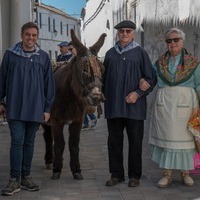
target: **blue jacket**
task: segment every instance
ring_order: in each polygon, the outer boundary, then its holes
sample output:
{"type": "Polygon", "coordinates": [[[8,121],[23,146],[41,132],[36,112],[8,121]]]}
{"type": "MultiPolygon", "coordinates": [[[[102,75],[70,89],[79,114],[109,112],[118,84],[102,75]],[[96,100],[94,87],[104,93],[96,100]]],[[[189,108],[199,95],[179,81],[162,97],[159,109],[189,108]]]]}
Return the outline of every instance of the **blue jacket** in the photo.
{"type": "Polygon", "coordinates": [[[72,56],[72,54],[68,54],[70,53],[63,55],[61,54],[57,57],[56,62],[68,61],[72,56]]]}
{"type": "Polygon", "coordinates": [[[6,98],[6,105],[7,119],[39,122],[43,122],[43,112],[50,112],[55,96],[55,91],[54,80],[51,66],[50,61],[48,54],[35,45],[35,52],[24,52],[21,47],[21,43],[17,43],[13,48],[8,49],[5,53],[1,64],[0,73],[0,99],[6,98]]]}
{"type": "Polygon", "coordinates": [[[142,120],[146,119],[146,112],[147,108],[146,103],[146,97],[149,93],[154,87],[156,83],[156,75],[149,57],[146,51],[133,40],[128,46],[123,49],[121,49],[118,43],[106,53],[104,62],[105,70],[103,77],[103,88],[104,94],[106,99],[104,103],[105,109],[105,117],[109,119],[112,118],[127,118],[131,119],[142,120]],[[129,93],[135,91],[140,96],[136,103],[132,104],[126,103],[125,98],[129,93]],[[145,92],[139,89],[139,82],[143,77],[152,87],[145,92]]]}

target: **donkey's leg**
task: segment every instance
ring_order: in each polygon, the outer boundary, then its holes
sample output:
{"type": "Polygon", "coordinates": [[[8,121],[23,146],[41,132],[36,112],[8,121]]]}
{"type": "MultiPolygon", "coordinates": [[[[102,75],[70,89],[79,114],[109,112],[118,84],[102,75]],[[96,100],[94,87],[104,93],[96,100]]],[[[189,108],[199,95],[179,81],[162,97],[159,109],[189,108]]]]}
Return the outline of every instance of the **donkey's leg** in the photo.
{"type": "Polygon", "coordinates": [[[63,132],[64,124],[54,123],[52,123],[52,131],[54,138],[54,156],[53,169],[53,173],[51,178],[55,180],[60,178],[60,176],[63,166],[63,154],[65,146],[65,142],[63,132]]]}
{"type": "Polygon", "coordinates": [[[79,147],[80,135],[82,123],[82,119],[81,121],[73,122],[73,123],[69,125],[69,141],[68,146],[69,144],[70,158],[70,168],[72,173],[74,177],[74,179],[78,180],[82,180],[83,178],[82,174],[81,173],[79,158],[79,147]]]}
{"type": "Polygon", "coordinates": [[[44,160],[45,158],[46,169],[50,170],[51,168],[52,170],[53,156],[54,158],[53,151],[53,139],[51,131],[51,127],[47,125],[42,125],[42,126],[44,130],[43,135],[45,143],[45,153],[44,160]]]}

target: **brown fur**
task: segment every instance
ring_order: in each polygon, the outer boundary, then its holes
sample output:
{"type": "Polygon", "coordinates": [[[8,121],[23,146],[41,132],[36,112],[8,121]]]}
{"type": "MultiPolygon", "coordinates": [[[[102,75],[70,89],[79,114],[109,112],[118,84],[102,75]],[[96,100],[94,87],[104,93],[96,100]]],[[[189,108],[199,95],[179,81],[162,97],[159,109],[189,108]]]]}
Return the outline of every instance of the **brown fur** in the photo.
{"type": "Polygon", "coordinates": [[[90,46],[90,50],[94,55],[91,60],[91,55],[88,54],[88,50],[79,40],[75,35],[73,30],[71,30],[71,35],[72,41],[75,46],[77,50],[77,56],[72,59],[69,63],[64,63],[59,69],[55,71],[55,84],[56,94],[55,101],[51,110],[50,126],[46,125],[43,125],[44,131],[44,137],[46,144],[46,148],[45,161],[47,165],[53,162],[53,172],[52,179],[56,179],[60,178],[61,173],[63,165],[63,155],[65,144],[63,133],[63,130],[66,123],[69,123],[69,138],[70,162],[70,167],[73,175],[75,179],[82,179],[82,178],[79,160],[79,147],[80,135],[84,112],[88,103],[94,106],[96,106],[100,103],[102,95],[101,92],[101,85],[102,65],[100,65],[100,61],[95,57],[103,44],[106,34],[102,34],[97,42],[91,47],[90,46]],[[99,92],[95,92],[98,87],[99,92]]]}

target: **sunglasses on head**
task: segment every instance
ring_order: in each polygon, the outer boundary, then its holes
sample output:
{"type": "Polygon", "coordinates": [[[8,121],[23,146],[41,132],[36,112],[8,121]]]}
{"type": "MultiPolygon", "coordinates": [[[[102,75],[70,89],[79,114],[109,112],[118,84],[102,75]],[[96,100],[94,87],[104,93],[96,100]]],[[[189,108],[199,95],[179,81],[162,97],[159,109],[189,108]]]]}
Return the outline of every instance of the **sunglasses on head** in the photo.
{"type": "Polygon", "coordinates": [[[129,34],[135,30],[131,29],[120,29],[119,32],[121,34],[125,34],[123,33],[129,34]]]}
{"type": "Polygon", "coordinates": [[[181,38],[172,38],[170,39],[166,39],[166,43],[170,44],[170,43],[174,42],[175,43],[179,42],[179,41],[183,39],[181,38]]]}

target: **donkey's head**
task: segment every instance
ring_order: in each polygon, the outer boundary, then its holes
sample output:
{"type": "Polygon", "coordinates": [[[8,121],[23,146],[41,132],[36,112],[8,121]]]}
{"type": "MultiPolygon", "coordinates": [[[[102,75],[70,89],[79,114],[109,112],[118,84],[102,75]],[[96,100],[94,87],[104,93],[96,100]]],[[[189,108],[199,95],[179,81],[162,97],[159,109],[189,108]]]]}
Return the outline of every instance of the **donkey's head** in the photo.
{"type": "Polygon", "coordinates": [[[104,70],[103,65],[100,61],[97,56],[97,54],[102,46],[103,46],[106,35],[105,33],[101,35],[96,43],[92,46],[88,48],[84,46],[76,36],[73,29],[72,31],[71,29],[71,35],[72,41],[77,51],[77,55],[76,62],[78,62],[79,69],[81,73],[80,72],[80,77],[79,77],[84,90],[84,94],[87,98],[87,102],[91,105],[97,106],[101,101],[103,97],[102,90],[101,91],[102,85],[102,81],[101,83],[102,75],[102,74],[104,70]]]}

